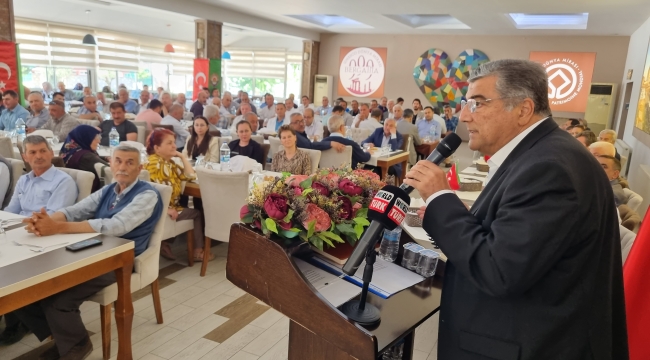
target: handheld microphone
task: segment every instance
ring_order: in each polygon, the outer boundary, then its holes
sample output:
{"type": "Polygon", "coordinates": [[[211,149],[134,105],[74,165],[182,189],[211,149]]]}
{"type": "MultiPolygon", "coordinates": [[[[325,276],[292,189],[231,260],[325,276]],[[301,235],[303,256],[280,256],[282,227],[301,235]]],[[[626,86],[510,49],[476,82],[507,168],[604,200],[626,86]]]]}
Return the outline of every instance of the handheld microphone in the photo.
{"type": "MultiPolygon", "coordinates": [[[[413,187],[403,184],[399,187],[388,185],[381,189],[372,200],[368,210],[368,217],[371,223],[361,238],[356,245],[353,252],[341,270],[348,275],[353,275],[357,270],[364,258],[369,248],[374,247],[381,233],[385,229],[392,230],[399,226],[404,219],[408,210],[410,203],[410,194],[414,189],[413,187]]],[[[457,134],[451,133],[443,139],[429,156],[427,160],[437,165],[441,163],[444,159],[452,155],[460,145],[462,141],[457,134]]]]}

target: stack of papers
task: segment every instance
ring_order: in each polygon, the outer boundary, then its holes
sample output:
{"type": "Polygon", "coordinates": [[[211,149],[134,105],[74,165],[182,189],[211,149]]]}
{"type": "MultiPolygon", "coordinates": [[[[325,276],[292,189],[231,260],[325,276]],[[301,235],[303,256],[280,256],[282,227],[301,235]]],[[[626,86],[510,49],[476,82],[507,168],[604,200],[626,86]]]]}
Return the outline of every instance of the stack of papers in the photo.
{"type": "Polygon", "coordinates": [[[360,294],[361,288],[334,275],[312,265],[298,258],[294,258],[294,261],[303,275],[316,290],[329,302],[335,307],[337,307],[345,303],[360,294]]]}

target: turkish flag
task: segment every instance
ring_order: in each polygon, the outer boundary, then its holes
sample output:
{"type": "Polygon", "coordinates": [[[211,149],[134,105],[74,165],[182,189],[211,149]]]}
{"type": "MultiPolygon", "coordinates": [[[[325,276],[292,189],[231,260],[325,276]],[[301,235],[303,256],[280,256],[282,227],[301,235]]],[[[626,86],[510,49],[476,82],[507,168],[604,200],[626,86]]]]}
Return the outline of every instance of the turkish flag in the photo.
{"type": "Polygon", "coordinates": [[[209,72],[209,59],[194,59],[194,72],[193,101],[196,101],[198,97],[198,93],[204,88],[208,88],[208,82],[207,75],[209,72]]]}
{"type": "Polygon", "coordinates": [[[452,190],[459,190],[460,188],[460,180],[457,172],[456,163],[454,163],[449,171],[446,176],[449,184],[452,190]]]}
{"type": "Polygon", "coordinates": [[[20,94],[18,80],[18,74],[16,44],[13,42],[0,41],[0,91],[13,90],[20,94]]]}
{"type": "Polygon", "coordinates": [[[629,355],[630,360],[641,360],[650,359],[650,317],[650,286],[648,286],[648,274],[650,274],[650,232],[650,208],[646,214],[624,265],[623,269],[626,315],[628,335],[629,355]]]}

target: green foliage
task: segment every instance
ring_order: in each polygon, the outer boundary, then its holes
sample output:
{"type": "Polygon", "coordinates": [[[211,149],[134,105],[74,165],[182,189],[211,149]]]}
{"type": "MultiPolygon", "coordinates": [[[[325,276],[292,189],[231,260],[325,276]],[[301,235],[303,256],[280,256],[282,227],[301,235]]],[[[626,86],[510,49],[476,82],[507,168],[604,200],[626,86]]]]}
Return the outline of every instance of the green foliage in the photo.
{"type": "Polygon", "coordinates": [[[275,221],[273,219],[269,218],[268,218],[264,221],[265,223],[267,228],[271,231],[277,234],[278,234],[277,226],[275,221]]]}
{"type": "Polygon", "coordinates": [[[368,208],[362,208],[357,211],[356,216],[358,218],[367,218],[368,208]]]}
{"type": "Polygon", "coordinates": [[[312,237],[315,231],[316,220],[312,220],[312,221],[308,223],[308,230],[307,237],[310,238],[312,237]]]}
{"type": "Polygon", "coordinates": [[[294,211],[291,209],[289,209],[288,213],[283,220],[285,223],[290,221],[292,218],[294,214],[294,211]]]}
{"type": "Polygon", "coordinates": [[[312,184],[312,178],[310,177],[306,179],[299,184],[302,189],[306,189],[311,188],[312,184]]]}
{"type": "Polygon", "coordinates": [[[357,217],[352,220],[358,225],[366,226],[370,225],[370,222],[365,218],[359,217],[357,217]]]}

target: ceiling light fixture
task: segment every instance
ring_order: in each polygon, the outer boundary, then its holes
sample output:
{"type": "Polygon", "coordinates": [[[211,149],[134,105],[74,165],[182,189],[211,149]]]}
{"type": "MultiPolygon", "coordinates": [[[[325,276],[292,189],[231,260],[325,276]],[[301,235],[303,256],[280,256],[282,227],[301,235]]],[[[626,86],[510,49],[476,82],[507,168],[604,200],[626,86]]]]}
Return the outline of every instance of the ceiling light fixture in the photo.
{"type": "Polygon", "coordinates": [[[550,14],[537,14],[515,13],[509,13],[508,15],[515,24],[516,28],[521,29],[569,29],[582,30],[587,29],[587,26],[589,14],[587,13],[550,14]]]}
{"type": "Polygon", "coordinates": [[[221,59],[224,60],[231,60],[231,56],[229,52],[227,51],[225,51],[222,55],[221,59]]]}
{"type": "MultiPolygon", "coordinates": [[[[170,43],[169,43],[165,45],[163,51],[166,53],[175,53],[175,50],[172,44],[170,43]]],[[[171,33],[170,30],[171,24],[167,24],[168,30],[168,37],[171,33]]]]}
{"type": "MultiPolygon", "coordinates": [[[[90,32],[83,37],[82,44],[87,45],[94,46],[98,45],[94,37],[90,32]]],[[[85,12],[86,14],[88,27],[90,27],[90,22],[89,18],[90,10],[86,10],[85,12]]]]}

